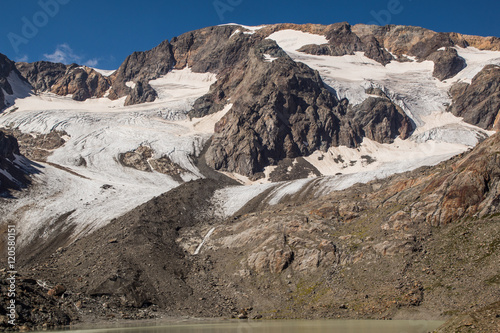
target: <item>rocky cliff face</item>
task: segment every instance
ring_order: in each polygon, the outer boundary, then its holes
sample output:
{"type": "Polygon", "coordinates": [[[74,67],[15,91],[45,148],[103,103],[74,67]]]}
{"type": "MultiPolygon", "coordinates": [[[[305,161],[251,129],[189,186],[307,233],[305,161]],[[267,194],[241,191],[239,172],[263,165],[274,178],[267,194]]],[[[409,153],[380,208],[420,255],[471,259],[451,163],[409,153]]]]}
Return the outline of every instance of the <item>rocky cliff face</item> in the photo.
{"type": "Polygon", "coordinates": [[[7,79],[9,75],[15,68],[15,64],[11,61],[4,55],[0,53],[0,110],[2,110],[6,107],[5,102],[5,97],[3,91],[4,91],[8,94],[13,94],[12,88],[9,83],[7,79]]]}
{"type": "Polygon", "coordinates": [[[484,37],[464,35],[456,33],[439,33],[419,27],[401,26],[389,25],[384,27],[363,25],[352,26],[352,31],[361,38],[373,38],[377,40],[380,46],[386,49],[396,56],[397,60],[404,61],[405,55],[414,56],[418,61],[429,60],[435,62],[434,76],[442,81],[453,77],[466,66],[464,59],[458,56],[455,50],[451,49],[453,47],[462,47],[472,46],[482,50],[500,50],[500,39],[496,37],[484,37]]]}
{"type": "Polygon", "coordinates": [[[338,143],[340,116],[345,108],[338,101],[324,86],[318,74],[303,64],[296,63],[287,56],[271,41],[256,41],[247,54],[236,66],[227,69],[208,96],[202,97],[202,101],[217,100],[217,96],[230,96],[234,103],[231,109],[216,125],[216,132],[207,153],[207,161],[213,168],[239,172],[245,175],[251,175],[262,170],[266,166],[287,157],[295,157],[310,153],[319,147],[326,149],[333,143],[338,143]],[[267,51],[279,57],[272,62],[265,62],[264,55],[267,51]]]}
{"type": "MultiPolygon", "coordinates": [[[[377,142],[384,143],[392,143],[394,138],[399,137],[404,140],[409,137],[413,130],[413,125],[411,119],[406,115],[402,109],[386,98],[378,98],[370,97],[362,103],[353,107],[350,107],[344,118],[348,124],[343,126],[343,131],[350,127],[354,129],[355,137],[351,146],[362,142],[363,138],[365,137],[377,142]]],[[[346,145],[345,142],[340,144],[346,145]]]]}
{"type": "Polygon", "coordinates": [[[445,80],[452,77],[465,67],[465,62],[450,48],[455,46],[462,47],[472,46],[484,50],[500,50],[500,39],[495,37],[484,37],[464,35],[455,33],[438,33],[424,28],[416,27],[390,25],[381,27],[360,24],[352,26],[344,22],[326,26],[309,24],[304,25],[288,24],[279,24],[266,27],[256,33],[263,35],[268,35],[273,32],[285,29],[291,29],[323,35],[327,38],[329,44],[317,45],[306,45],[299,51],[317,55],[327,55],[336,56],[351,55],[355,52],[363,52],[367,57],[385,65],[393,61],[410,61],[406,56],[413,56],[419,61],[428,60],[433,61],[436,66],[434,76],[440,80],[445,80]]]}
{"type": "MultiPolygon", "coordinates": [[[[203,71],[210,68],[219,73],[217,82],[212,86],[209,93],[196,101],[189,116],[198,117],[219,111],[231,100],[232,109],[216,125],[215,134],[207,151],[207,161],[210,166],[218,170],[225,170],[251,176],[262,171],[265,166],[274,164],[283,159],[307,155],[318,149],[326,150],[331,146],[345,145],[352,148],[361,142],[366,133],[379,142],[390,142],[400,133],[405,139],[412,130],[411,123],[403,112],[386,112],[379,109],[369,112],[367,104],[363,105],[363,116],[357,116],[356,120],[350,119],[356,111],[346,114],[348,100],[339,101],[324,85],[318,73],[301,63],[297,63],[290,59],[276,43],[257,34],[253,36],[237,32],[224,43],[218,46],[218,53],[227,55],[227,61],[221,62],[221,57],[216,57],[204,52],[204,58],[198,58],[194,64],[201,64],[203,71]],[[266,55],[274,59],[270,61],[266,59],[266,55]],[[355,122],[363,117],[363,123],[355,122]]],[[[227,28],[215,34],[229,35],[235,32],[227,28]]],[[[183,36],[172,45],[189,37],[183,36]]]]}
{"type": "Polygon", "coordinates": [[[485,129],[499,129],[498,116],[500,108],[500,66],[492,65],[488,65],[473,78],[470,85],[462,82],[455,84],[450,91],[452,98],[452,103],[448,110],[455,115],[463,118],[467,122],[485,129]]]}
{"type": "Polygon", "coordinates": [[[440,50],[433,53],[427,57],[428,60],[432,60],[435,64],[434,67],[433,76],[437,78],[442,81],[453,77],[461,71],[466,67],[466,62],[463,58],[458,55],[457,50],[449,47],[447,47],[443,50],[440,50]]]}
{"type": "Polygon", "coordinates": [[[59,63],[53,63],[42,61],[33,63],[17,63],[16,66],[21,73],[28,81],[37,92],[49,92],[63,96],[71,94],[73,99],[77,101],[83,101],[92,97],[102,98],[110,87],[110,79],[88,67],[83,67],[76,64],[66,65],[59,63]]]}
{"type": "Polygon", "coordinates": [[[1,111],[8,106],[5,99],[5,94],[9,95],[13,95],[14,93],[13,89],[11,85],[8,80],[9,76],[12,74],[16,75],[20,80],[24,80],[16,68],[15,63],[9,59],[4,55],[0,53],[0,111],[1,111]]]}
{"type": "Polygon", "coordinates": [[[6,135],[0,130],[0,195],[5,195],[9,189],[19,189],[25,186],[29,182],[26,176],[26,173],[19,164],[17,160],[20,156],[19,147],[17,141],[14,137],[6,135]]]}

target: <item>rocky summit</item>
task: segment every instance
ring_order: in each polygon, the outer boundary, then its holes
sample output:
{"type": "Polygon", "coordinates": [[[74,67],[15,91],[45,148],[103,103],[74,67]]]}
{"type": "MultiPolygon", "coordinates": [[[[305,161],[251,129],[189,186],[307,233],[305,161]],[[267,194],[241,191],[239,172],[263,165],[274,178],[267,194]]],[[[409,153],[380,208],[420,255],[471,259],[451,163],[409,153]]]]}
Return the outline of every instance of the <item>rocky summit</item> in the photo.
{"type": "MultiPolygon", "coordinates": [[[[200,29],[166,40],[149,50],[131,53],[114,72],[74,64],[13,62],[0,53],[0,228],[7,234],[7,225],[17,225],[18,318],[24,330],[91,322],[170,318],[183,316],[251,319],[304,318],[401,319],[448,320],[438,332],[466,331],[472,327],[493,333],[499,326],[499,286],[500,140],[498,134],[500,71],[500,38],[433,32],[420,27],[340,24],[277,24],[254,27],[232,24],[200,29]]],[[[8,327],[6,303],[9,283],[1,282],[0,327],[8,327]]]]}

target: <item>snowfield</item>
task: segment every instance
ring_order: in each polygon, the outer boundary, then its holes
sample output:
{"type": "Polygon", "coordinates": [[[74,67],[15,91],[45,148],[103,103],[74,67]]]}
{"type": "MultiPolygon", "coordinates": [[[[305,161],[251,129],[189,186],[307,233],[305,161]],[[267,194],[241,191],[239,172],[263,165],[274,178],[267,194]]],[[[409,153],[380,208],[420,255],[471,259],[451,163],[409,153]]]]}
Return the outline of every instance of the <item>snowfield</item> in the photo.
{"type": "MultiPolygon", "coordinates": [[[[157,92],[159,97],[155,102],[124,107],[124,98],[114,101],[105,98],[76,102],[69,96],[63,97],[45,93],[33,95],[27,85],[14,74],[8,78],[15,92],[13,96],[7,95],[7,101],[11,106],[0,115],[0,127],[16,128],[26,133],[48,133],[53,130],[64,131],[68,134],[67,143],[52,152],[46,163],[40,163],[39,173],[33,176],[34,184],[28,191],[16,193],[18,199],[7,199],[10,203],[0,209],[4,220],[18,225],[20,245],[26,244],[35,237],[46,237],[57,230],[70,229],[75,238],[90,233],[137,206],[179,185],[179,181],[165,174],[141,171],[120,165],[118,155],[148,145],[154,152],[153,158],[167,156],[186,171],[181,174],[182,182],[203,177],[193,162],[193,156],[197,156],[213,133],[215,124],[232,108],[230,103],[222,111],[202,118],[188,119],[186,115],[195,100],[207,92],[216,79],[213,73],[194,73],[187,69],[175,70],[149,83],[157,92]]],[[[221,219],[234,214],[254,198],[262,194],[262,202],[272,205],[285,201],[287,197],[300,194],[303,190],[320,195],[347,188],[358,182],[365,182],[428,165],[434,165],[470,148],[491,133],[466,123],[446,111],[446,106],[451,102],[448,91],[453,83],[461,80],[467,82],[487,64],[500,64],[500,52],[456,48],[460,55],[466,59],[468,66],[453,79],[443,82],[432,77],[433,63],[429,61],[399,63],[394,61],[385,67],[360,53],[341,57],[307,55],[296,50],[307,44],[323,44],[327,42],[326,37],[293,30],[284,30],[272,34],[269,38],[275,40],[294,60],[302,62],[319,72],[325,84],[335,91],[339,98],[348,98],[351,104],[359,104],[369,97],[365,90],[370,87],[379,88],[415,122],[416,129],[408,140],[397,139],[391,144],[382,144],[365,139],[359,148],[335,147],[326,152],[317,151],[305,159],[322,173],[323,177],[276,183],[270,183],[268,177],[274,166],[265,169],[266,178],[254,182],[240,175],[227,174],[246,186],[232,186],[217,191],[211,199],[221,219]]],[[[262,27],[242,27],[253,33],[262,27]]],[[[273,57],[266,54],[264,61],[275,61],[273,57]]],[[[99,71],[110,76],[114,71],[99,71]]],[[[128,82],[131,87],[136,83],[128,82]]]]}
{"type": "Polygon", "coordinates": [[[202,74],[193,73],[188,69],[171,72],[159,79],[151,81],[151,85],[158,91],[160,98],[152,103],[123,107],[124,98],[112,102],[105,98],[88,100],[84,102],[73,101],[70,96],[63,97],[52,94],[28,95],[25,84],[18,79],[9,78],[17,98],[14,105],[0,115],[0,126],[14,128],[26,133],[48,133],[53,130],[65,131],[69,137],[66,143],[51,154],[40,169],[41,173],[34,176],[35,186],[27,193],[18,193],[19,199],[11,201],[4,219],[17,222],[20,233],[20,243],[27,243],[34,237],[39,237],[50,232],[59,217],[71,212],[66,223],[73,228],[75,235],[83,235],[96,229],[137,206],[179,185],[172,177],[155,172],[144,172],[121,165],[118,161],[119,154],[134,150],[141,145],[151,147],[155,154],[153,158],[167,156],[186,171],[181,175],[183,182],[202,177],[191,158],[198,155],[206,142],[212,134],[215,123],[230,109],[230,105],[220,112],[205,118],[188,120],[186,115],[195,99],[208,92],[210,85],[215,82],[215,75],[210,73],[202,74]]]}

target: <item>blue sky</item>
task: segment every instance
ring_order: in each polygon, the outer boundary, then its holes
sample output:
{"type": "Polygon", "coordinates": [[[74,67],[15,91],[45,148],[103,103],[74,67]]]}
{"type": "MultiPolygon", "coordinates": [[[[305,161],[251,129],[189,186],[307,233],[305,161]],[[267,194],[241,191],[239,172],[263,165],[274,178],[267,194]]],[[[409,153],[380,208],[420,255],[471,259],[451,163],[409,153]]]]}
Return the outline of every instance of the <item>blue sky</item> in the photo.
{"type": "Polygon", "coordinates": [[[327,24],[346,21],[352,24],[360,23],[395,24],[421,26],[432,30],[447,32],[451,31],[469,34],[500,37],[500,1],[387,0],[300,1],[222,0],[176,1],[144,0],[140,1],[72,0],[0,0],[0,8],[2,15],[0,22],[0,52],[17,61],[53,60],[68,63],[74,62],[104,69],[116,69],[131,52],[151,49],[162,41],[192,30],[208,26],[234,22],[247,25],[254,25],[289,22],[294,23],[314,23],[327,24]]]}

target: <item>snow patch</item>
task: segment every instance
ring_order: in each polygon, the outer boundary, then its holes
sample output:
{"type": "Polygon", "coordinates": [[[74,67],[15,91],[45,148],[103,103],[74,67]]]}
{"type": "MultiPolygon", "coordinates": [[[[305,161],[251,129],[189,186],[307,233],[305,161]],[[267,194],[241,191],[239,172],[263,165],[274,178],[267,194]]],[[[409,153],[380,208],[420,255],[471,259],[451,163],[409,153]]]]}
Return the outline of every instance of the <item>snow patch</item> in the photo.
{"type": "Polygon", "coordinates": [[[268,62],[272,62],[277,59],[279,58],[277,57],[272,57],[272,56],[268,54],[264,54],[264,61],[268,62]]]}
{"type": "Polygon", "coordinates": [[[209,238],[211,236],[215,229],[215,227],[212,227],[205,236],[201,243],[199,245],[196,249],[194,253],[194,255],[198,255],[201,249],[204,244],[209,238]]]}
{"type": "Polygon", "coordinates": [[[132,89],[134,89],[136,87],[136,83],[132,81],[127,81],[125,84],[126,86],[132,89]]]}
{"type": "Polygon", "coordinates": [[[261,29],[267,27],[267,25],[253,26],[248,26],[235,23],[230,23],[226,24],[222,24],[218,26],[239,26],[245,29],[249,30],[249,32],[243,32],[247,34],[252,34],[261,29]]]}
{"type": "Polygon", "coordinates": [[[181,70],[173,70],[157,79],[149,81],[149,83],[157,92],[159,101],[170,101],[193,100],[207,93],[210,87],[216,80],[216,74],[210,73],[193,73],[190,68],[187,67],[181,70]]]}
{"type": "Polygon", "coordinates": [[[103,69],[91,68],[102,75],[107,77],[112,75],[112,74],[116,72],[116,68],[115,70],[105,70],[103,69]]]}
{"type": "Polygon", "coordinates": [[[343,146],[330,148],[326,153],[317,151],[305,158],[310,163],[320,171],[323,175],[354,174],[369,171],[377,172],[378,169],[382,174],[390,174],[408,171],[412,169],[416,166],[431,165],[445,160],[470,148],[470,146],[459,143],[438,142],[433,140],[418,142],[411,140],[402,140],[398,138],[391,144],[383,144],[364,138],[363,143],[357,148],[350,148],[343,146]]]}
{"type": "Polygon", "coordinates": [[[281,200],[287,196],[295,194],[300,191],[303,187],[311,181],[310,177],[303,179],[286,182],[278,186],[274,189],[272,191],[268,196],[269,200],[268,203],[271,205],[275,205],[281,202],[281,200]]]}
{"type": "Polygon", "coordinates": [[[294,52],[302,47],[306,45],[313,44],[321,45],[329,43],[325,36],[313,34],[295,30],[288,29],[275,32],[266,38],[276,41],[279,46],[283,49],[288,52],[290,51],[294,52]]]}
{"type": "Polygon", "coordinates": [[[234,214],[242,208],[251,200],[265,191],[275,186],[275,184],[270,183],[268,184],[259,184],[248,186],[232,186],[217,190],[214,194],[211,200],[217,210],[218,214],[222,217],[232,216],[234,214]]]}

